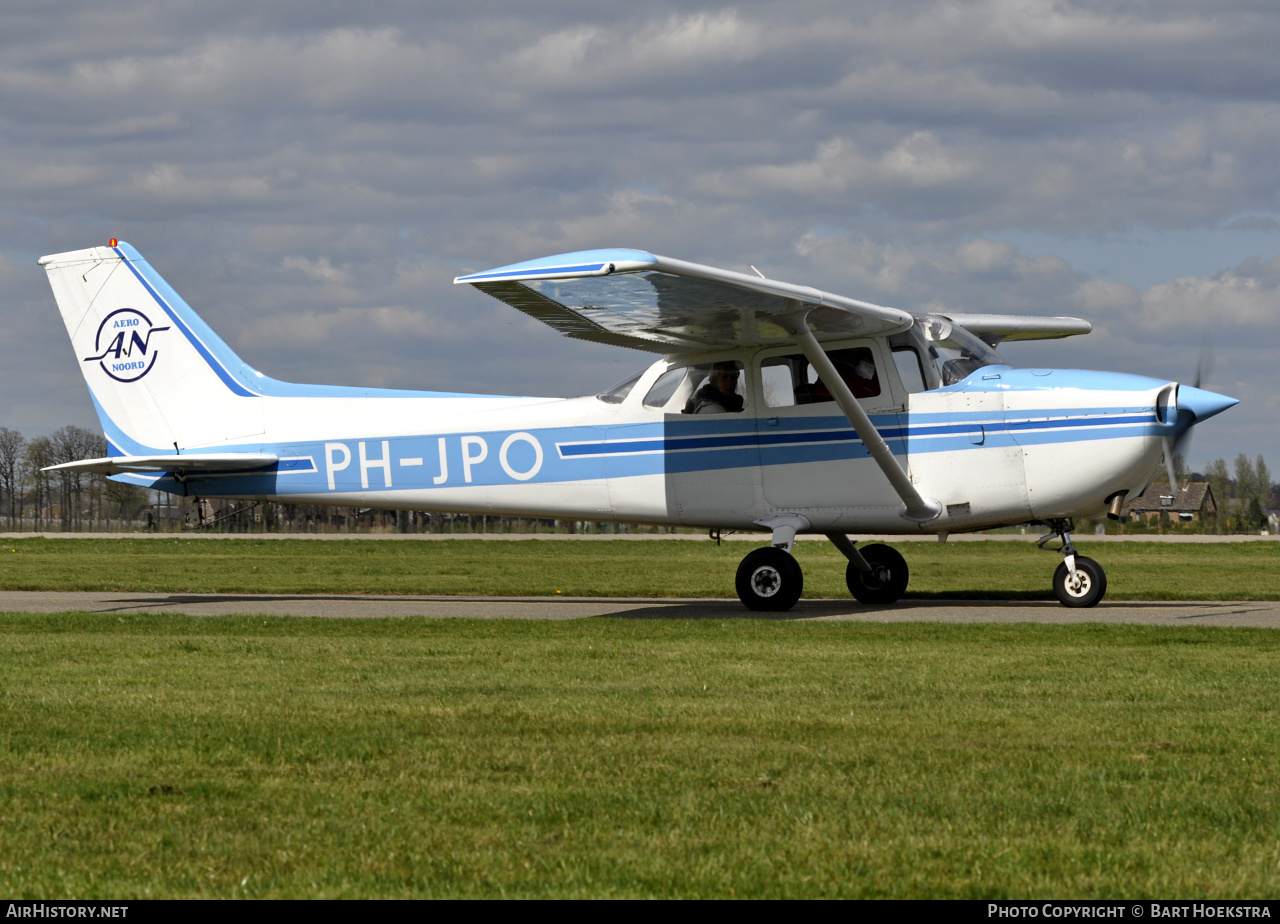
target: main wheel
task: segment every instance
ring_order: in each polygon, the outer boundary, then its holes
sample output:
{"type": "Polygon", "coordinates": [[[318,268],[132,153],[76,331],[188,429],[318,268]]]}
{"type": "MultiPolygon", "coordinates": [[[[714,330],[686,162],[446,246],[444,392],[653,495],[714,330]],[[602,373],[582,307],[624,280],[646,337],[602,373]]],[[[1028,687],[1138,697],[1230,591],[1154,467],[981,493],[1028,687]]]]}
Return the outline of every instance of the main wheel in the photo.
{"type": "Polygon", "coordinates": [[[754,550],[743,559],[737,571],[735,588],[742,603],[753,611],[782,612],[790,610],[800,598],[803,588],[803,574],[799,565],[791,555],[782,549],[769,547],[754,550]]]}
{"type": "Polygon", "coordinates": [[[899,552],[887,545],[873,544],[860,549],[862,556],[873,569],[870,573],[862,571],[850,562],[846,571],[846,583],[851,593],[860,603],[885,605],[894,603],[901,598],[908,584],[909,572],[906,562],[899,552]]]}
{"type": "Polygon", "coordinates": [[[1070,581],[1065,561],[1060,563],[1054,574],[1053,583],[1054,592],[1063,605],[1074,608],[1083,608],[1095,606],[1104,596],[1107,586],[1107,582],[1104,570],[1095,560],[1082,556],[1075,556],[1076,578],[1070,581]]]}

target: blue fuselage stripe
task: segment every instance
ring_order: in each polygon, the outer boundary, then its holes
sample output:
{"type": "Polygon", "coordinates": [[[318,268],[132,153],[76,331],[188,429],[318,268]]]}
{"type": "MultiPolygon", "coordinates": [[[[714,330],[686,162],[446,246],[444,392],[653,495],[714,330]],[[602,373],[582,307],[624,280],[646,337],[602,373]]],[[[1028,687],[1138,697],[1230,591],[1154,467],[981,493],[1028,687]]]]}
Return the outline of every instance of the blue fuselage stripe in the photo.
{"type": "Polygon", "coordinates": [[[235,395],[246,397],[259,397],[256,393],[245,389],[210,352],[194,333],[125,255],[116,247],[116,253],[120,255],[124,263],[162,309],[179,328],[184,335],[210,367],[235,395]]]}
{"type": "MultiPolygon", "coordinates": [[[[778,446],[832,442],[858,442],[859,438],[850,426],[836,429],[829,428],[775,433],[760,431],[721,436],[689,437],[666,437],[559,444],[561,457],[603,456],[661,452],[778,446]]],[[[1032,432],[1092,427],[1142,427],[1160,423],[1154,412],[1116,418],[1103,416],[1069,419],[1039,418],[1019,421],[972,423],[949,425],[928,424],[920,426],[898,427],[879,426],[878,431],[885,440],[917,439],[971,434],[981,429],[993,435],[1002,431],[1032,432]]]]}

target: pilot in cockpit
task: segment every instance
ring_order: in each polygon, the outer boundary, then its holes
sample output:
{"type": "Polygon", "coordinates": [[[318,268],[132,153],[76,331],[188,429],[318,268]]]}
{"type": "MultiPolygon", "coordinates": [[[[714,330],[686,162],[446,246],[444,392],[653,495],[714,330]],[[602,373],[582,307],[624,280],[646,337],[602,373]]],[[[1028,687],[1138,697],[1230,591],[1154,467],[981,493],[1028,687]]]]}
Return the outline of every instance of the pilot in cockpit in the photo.
{"type": "Polygon", "coordinates": [[[729,361],[715,363],[708,379],[688,400],[683,410],[683,414],[713,414],[742,412],[744,408],[744,397],[737,393],[740,370],[737,363],[729,361]]]}

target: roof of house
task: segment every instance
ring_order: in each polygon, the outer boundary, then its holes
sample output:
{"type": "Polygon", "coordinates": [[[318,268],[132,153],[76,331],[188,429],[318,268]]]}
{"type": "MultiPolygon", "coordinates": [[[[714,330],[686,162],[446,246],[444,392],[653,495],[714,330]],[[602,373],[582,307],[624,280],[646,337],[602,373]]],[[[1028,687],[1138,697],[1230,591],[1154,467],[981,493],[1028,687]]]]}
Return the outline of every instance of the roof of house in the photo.
{"type": "Polygon", "coordinates": [[[1130,511],[1141,512],[1175,511],[1184,512],[1199,512],[1206,507],[1206,501],[1213,497],[1208,483],[1182,483],[1175,495],[1168,482],[1161,483],[1157,482],[1150,485],[1142,497],[1134,499],[1128,506],[1130,511]],[[1164,496],[1174,497],[1172,501],[1167,507],[1161,502],[1164,496]]]}

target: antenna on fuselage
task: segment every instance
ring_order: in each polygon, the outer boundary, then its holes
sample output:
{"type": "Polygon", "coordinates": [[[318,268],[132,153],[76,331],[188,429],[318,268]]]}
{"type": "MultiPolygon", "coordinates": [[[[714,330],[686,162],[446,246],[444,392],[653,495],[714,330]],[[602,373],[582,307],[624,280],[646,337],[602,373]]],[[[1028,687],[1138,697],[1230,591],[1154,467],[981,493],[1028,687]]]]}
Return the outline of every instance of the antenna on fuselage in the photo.
{"type": "Polygon", "coordinates": [[[763,279],[768,278],[752,264],[750,267],[759,277],[763,279]]]}

